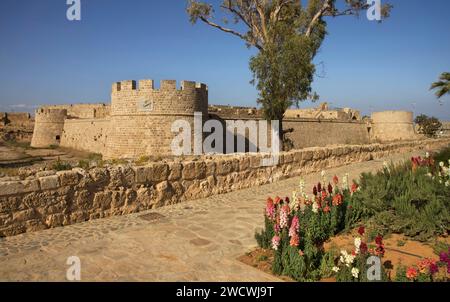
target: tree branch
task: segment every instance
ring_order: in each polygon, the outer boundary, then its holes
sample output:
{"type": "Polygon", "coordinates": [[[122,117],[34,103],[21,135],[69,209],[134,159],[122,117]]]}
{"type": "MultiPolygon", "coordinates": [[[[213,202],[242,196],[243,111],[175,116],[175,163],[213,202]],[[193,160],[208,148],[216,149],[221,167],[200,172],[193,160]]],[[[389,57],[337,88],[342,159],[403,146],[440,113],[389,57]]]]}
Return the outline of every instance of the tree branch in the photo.
{"type": "Polygon", "coordinates": [[[320,19],[326,12],[326,11],[332,7],[332,0],[325,0],[325,1],[322,7],[314,16],[309,25],[305,34],[308,38],[310,36],[314,27],[320,19]]]}
{"type": "Polygon", "coordinates": [[[226,28],[209,20],[202,16],[199,16],[200,20],[205,23],[222,31],[236,36],[249,43],[260,50],[264,49],[256,42],[249,39],[244,35],[238,32],[228,28],[226,28]]]}

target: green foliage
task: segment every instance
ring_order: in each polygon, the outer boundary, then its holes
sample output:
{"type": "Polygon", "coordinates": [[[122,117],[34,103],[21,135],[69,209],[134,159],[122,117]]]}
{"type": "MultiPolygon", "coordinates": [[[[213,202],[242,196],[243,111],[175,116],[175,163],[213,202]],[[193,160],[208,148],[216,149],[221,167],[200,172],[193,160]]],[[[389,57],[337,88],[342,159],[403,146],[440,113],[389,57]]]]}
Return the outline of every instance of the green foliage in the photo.
{"type": "Polygon", "coordinates": [[[362,175],[360,181],[360,190],[353,195],[351,199],[352,211],[349,215],[347,226],[350,227],[361,220],[369,221],[369,225],[374,226],[380,234],[401,233],[418,240],[425,241],[436,236],[448,234],[450,222],[450,189],[428,175],[428,167],[419,167],[414,173],[409,162],[395,167],[391,167],[375,174],[367,173],[362,175]]]}
{"type": "Polygon", "coordinates": [[[90,161],[96,161],[94,162],[102,161],[103,157],[103,155],[98,153],[91,153],[89,154],[87,159],[90,161]]]}
{"type": "Polygon", "coordinates": [[[402,265],[400,265],[397,269],[396,274],[394,280],[396,282],[409,282],[410,280],[406,277],[406,273],[407,269],[406,266],[402,265]]]}
{"type": "Polygon", "coordinates": [[[78,162],[78,166],[83,169],[86,170],[88,170],[90,168],[89,161],[85,160],[81,160],[78,162]]]}
{"type": "Polygon", "coordinates": [[[436,97],[439,98],[443,97],[445,95],[450,93],[450,73],[448,72],[443,72],[440,77],[439,81],[435,82],[431,85],[430,90],[436,90],[436,97]]]}
{"type": "Polygon", "coordinates": [[[332,249],[332,250],[325,252],[325,253],[321,260],[320,269],[320,274],[322,278],[326,278],[330,277],[334,274],[332,270],[335,265],[335,259],[337,256],[337,251],[332,249]]]}
{"type": "MultiPolygon", "coordinates": [[[[224,13],[222,17],[222,22],[215,20],[213,5],[207,2],[192,0],[188,0],[187,12],[192,24],[200,21],[223,32],[236,36],[245,42],[248,47],[255,47],[259,52],[251,58],[250,65],[254,80],[260,93],[259,102],[262,106],[266,118],[282,121],[285,110],[292,105],[311,97],[313,101],[319,97],[311,92],[311,86],[315,70],[314,59],[327,33],[327,24],[324,20],[325,17],[333,17],[357,15],[371,6],[364,0],[343,1],[337,6],[335,1],[310,0],[305,3],[301,1],[282,0],[274,1],[257,0],[253,1],[223,0],[221,4],[216,3],[224,13]]],[[[388,4],[383,4],[381,13],[383,18],[388,17],[392,6],[388,4]]],[[[281,142],[283,140],[283,133],[281,124],[280,133],[281,142]]]]}
{"type": "Polygon", "coordinates": [[[61,161],[59,157],[58,157],[57,161],[55,161],[52,165],[52,169],[58,171],[60,171],[71,170],[72,168],[71,164],[66,162],[61,161]]]}
{"type": "Polygon", "coordinates": [[[149,163],[150,157],[148,156],[143,156],[139,157],[135,162],[135,165],[140,166],[145,165],[148,161],[149,163]]]}
{"type": "Polygon", "coordinates": [[[442,124],[437,118],[433,117],[429,117],[423,114],[416,117],[415,122],[419,127],[419,131],[420,133],[425,135],[428,137],[436,137],[436,133],[442,128],[442,124]]]}
{"type": "Polygon", "coordinates": [[[259,234],[258,231],[255,235],[255,238],[259,246],[264,249],[268,249],[271,248],[271,241],[275,234],[274,229],[274,225],[272,221],[265,216],[265,227],[259,234]]]}
{"type": "Polygon", "coordinates": [[[450,159],[450,147],[442,150],[438,153],[433,156],[434,159],[437,165],[438,164],[441,162],[447,163],[450,159]]]}

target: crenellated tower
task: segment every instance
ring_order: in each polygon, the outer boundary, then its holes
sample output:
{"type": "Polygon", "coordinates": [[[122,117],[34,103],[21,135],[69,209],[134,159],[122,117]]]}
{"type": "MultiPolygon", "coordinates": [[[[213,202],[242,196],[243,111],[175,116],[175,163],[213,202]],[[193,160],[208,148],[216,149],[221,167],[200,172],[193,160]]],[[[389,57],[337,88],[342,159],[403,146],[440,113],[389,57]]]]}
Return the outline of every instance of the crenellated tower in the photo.
{"type": "Polygon", "coordinates": [[[59,145],[60,143],[64,127],[64,123],[67,117],[67,109],[46,109],[42,108],[35,111],[35,125],[31,145],[33,147],[48,147],[52,145],[59,145]]]}
{"type": "Polygon", "coordinates": [[[134,158],[144,155],[171,154],[171,144],[175,134],[171,132],[171,126],[177,120],[186,120],[191,126],[194,130],[194,112],[200,112],[206,117],[208,110],[208,87],[204,84],[188,81],[182,81],[179,89],[175,80],[162,80],[159,89],[155,89],[153,80],[128,81],[115,82],[112,87],[111,100],[111,123],[107,139],[106,158],[134,158]]]}

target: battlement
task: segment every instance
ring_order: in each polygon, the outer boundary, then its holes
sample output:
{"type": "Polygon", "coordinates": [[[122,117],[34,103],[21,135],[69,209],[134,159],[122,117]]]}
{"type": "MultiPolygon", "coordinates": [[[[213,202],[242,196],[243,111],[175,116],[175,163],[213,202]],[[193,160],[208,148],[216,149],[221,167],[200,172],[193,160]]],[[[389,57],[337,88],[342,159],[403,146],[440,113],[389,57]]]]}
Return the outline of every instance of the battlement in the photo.
{"type": "Polygon", "coordinates": [[[154,80],[148,79],[144,79],[139,81],[131,80],[126,80],[118,82],[113,83],[112,88],[112,93],[128,92],[133,91],[191,91],[207,92],[208,88],[206,84],[196,82],[192,81],[180,81],[180,88],[177,88],[177,80],[160,80],[160,88],[156,89],[154,85],[154,80]]]}
{"type": "Polygon", "coordinates": [[[35,118],[36,122],[42,122],[46,121],[51,122],[64,122],[64,121],[67,117],[67,109],[55,109],[45,108],[41,108],[35,111],[35,118]]]}

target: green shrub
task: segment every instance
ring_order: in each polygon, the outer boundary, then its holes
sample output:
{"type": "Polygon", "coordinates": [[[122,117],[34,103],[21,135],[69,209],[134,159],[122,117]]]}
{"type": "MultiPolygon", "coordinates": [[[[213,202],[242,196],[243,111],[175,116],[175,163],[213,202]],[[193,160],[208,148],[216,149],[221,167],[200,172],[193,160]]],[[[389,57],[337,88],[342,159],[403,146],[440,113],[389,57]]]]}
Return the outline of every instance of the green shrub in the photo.
{"type": "Polygon", "coordinates": [[[368,221],[369,225],[376,226],[378,232],[382,234],[395,233],[402,233],[417,240],[424,241],[440,235],[446,235],[450,224],[450,188],[445,186],[436,179],[431,178],[428,167],[419,167],[413,172],[410,162],[399,165],[374,174],[370,173],[362,174],[360,181],[360,190],[351,197],[352,212],[349,216],[347,226],[350,227],[360,221],[368,221]]]}
{"type": "Polygon", "coordinates": [[[72,169],[72,165],[71,167],[70,163],[65,162],[61,161],[58,157],[57,161],[52,164],[52,169],[57,171],[61,171],[70,170],[72,169]]]}
{"type": "Polygon", "coordinates": [[[78,162],[78,166],[83,169],[86,170],[88,170],[90,167],[89,161],[85,160],[81,160],[78,162]]]}

